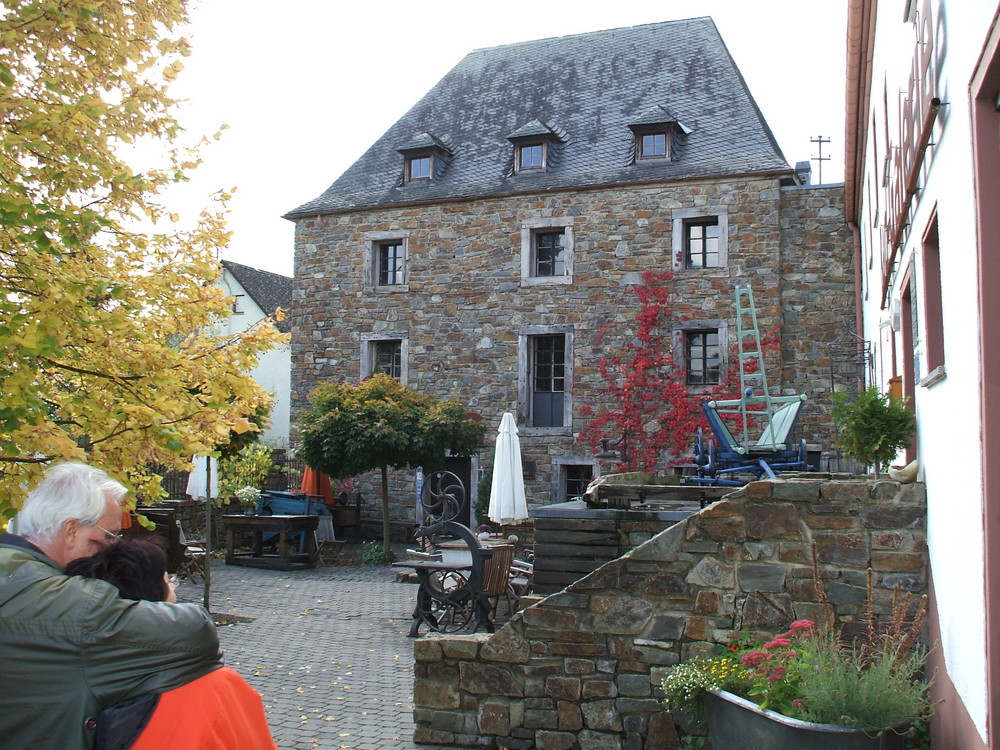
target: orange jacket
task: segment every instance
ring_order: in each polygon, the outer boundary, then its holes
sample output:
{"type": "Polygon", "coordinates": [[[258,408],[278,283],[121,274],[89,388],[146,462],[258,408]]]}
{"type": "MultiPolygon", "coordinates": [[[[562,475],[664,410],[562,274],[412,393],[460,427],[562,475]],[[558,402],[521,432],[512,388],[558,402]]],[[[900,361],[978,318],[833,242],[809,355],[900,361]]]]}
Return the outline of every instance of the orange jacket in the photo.
{"type": "Polygon", "coordinates": [[[162,693],[150,720],[129,750],[278,750],[268,727],[260,695],[232,668],[222,667],[181,687],[162,693]]]}

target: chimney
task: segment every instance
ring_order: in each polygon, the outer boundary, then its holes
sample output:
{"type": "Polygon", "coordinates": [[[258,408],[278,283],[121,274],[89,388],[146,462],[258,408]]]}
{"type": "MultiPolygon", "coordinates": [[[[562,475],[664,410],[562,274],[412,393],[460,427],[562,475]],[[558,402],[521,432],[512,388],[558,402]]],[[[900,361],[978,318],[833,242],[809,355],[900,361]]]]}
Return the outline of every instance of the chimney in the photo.
{"type": "Polygon", "coordinates": [[[808,160],[795,162],[795,175],[801,185],[811,185],[811,175],[812,171],[811,162],[808,160]]]}

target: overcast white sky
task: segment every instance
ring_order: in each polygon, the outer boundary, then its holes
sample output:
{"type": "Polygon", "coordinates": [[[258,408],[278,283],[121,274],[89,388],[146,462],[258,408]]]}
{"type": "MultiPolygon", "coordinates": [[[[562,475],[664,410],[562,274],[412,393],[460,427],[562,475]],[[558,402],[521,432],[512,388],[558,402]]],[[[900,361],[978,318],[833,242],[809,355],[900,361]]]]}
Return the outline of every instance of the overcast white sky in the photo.
{"type": "Polygon", "coordinates": [[[280,215],[321,193],[470,50],[530,40],[705,15],[712,16],[790,164],[818,156],[815,136],[832,139],[824,147],[823,182],[842,181],[846,0],[632,0],[622,3],[605,0],[552,3],[523,0],[478,3],[452,0],[343,2],[335,0],[192,0],[192,55],[171,94],[189,100],[179,117],[189,133],[209,133],[225,121],[231,128],[205,152],[205,163],[184,191],[184,201],[199,201],[218,188],[238,187],[229,218],[235,236],[222,258],[286,275],[293,273],[293,227],[280,215]]]}

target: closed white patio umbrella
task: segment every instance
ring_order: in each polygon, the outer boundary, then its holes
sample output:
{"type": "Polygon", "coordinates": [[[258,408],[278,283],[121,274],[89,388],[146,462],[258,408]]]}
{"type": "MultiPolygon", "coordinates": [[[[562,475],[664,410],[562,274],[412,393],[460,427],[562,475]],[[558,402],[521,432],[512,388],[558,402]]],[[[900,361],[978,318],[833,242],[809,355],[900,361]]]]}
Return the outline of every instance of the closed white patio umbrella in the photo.
{"type": "Polygon", "coordinates": [[[518,431],[513,415],[509,412],[503,414],[496,442],[488,517],[494,522],[502,525],[519,523],[529,517],[526,503],[518,431]]]}

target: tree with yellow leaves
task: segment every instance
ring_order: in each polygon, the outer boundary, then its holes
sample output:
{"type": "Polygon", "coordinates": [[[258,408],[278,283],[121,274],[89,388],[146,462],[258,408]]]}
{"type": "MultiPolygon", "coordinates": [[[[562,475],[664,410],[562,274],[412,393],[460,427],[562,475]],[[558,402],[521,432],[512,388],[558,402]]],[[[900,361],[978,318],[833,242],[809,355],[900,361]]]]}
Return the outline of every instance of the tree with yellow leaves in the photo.
{"type": "Polygon", "coordinates": [[[180,71],[189,47],[181,32],[187,20],[186,0],[6,0],[0,8],[0,472],[0,519],[11,516],[48,463],[62,459],[86,460],[105,469],[146,498],[159,496],[159,479],[146,468],[155,463],[186,469],[193,454],[213,451],[235,433],[255,429],[248,418],[268,409],[270,398],[247,374],[260,356],[283,338],[269,321],[236,337],[219,337],[212,325],[230,312],[230,299],[213,283],[220,271],[215,252],[229,241],[219,193],[193,226],[182,229],[164,203],[164,190],[198,165],[197,152],[179,145],[182,134],[166,86],[180,71]],[[123,155],[136,143],[159,145],[161,167],[138,172],[123,155]]]}

